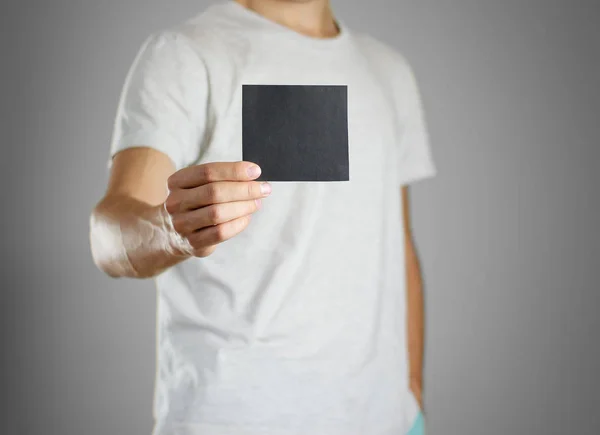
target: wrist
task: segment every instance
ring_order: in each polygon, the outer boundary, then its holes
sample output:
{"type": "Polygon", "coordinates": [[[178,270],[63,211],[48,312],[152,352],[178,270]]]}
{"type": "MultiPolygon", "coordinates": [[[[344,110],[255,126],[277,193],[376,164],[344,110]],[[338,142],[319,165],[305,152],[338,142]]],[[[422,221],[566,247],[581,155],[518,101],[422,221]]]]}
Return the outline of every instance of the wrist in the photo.
{"type": "Polygon", "coordinates": [[[171,255],[178,258],[188,258],[194,256],[194,249],[186,238],[176,231],[173,225],[172,217],[171,216],[166,209],[165,204],[162,204],[157,207],[157,213],[162,227],[166,236],[165,239],[165,250],[171,255]]]}

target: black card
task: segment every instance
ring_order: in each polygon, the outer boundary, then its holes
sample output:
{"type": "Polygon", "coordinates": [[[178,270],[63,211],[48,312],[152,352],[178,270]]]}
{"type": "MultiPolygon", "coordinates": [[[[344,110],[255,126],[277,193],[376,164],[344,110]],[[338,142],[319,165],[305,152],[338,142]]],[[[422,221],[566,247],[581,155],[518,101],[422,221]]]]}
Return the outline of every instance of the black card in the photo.
{"type": "Polygon", "coordinates": [[[347,102],[347,85],[243,85],[242,132],[242,160],[254,162],[261,167],[262,173],[257,180],[276,181],[349,181],[347,102]]]}

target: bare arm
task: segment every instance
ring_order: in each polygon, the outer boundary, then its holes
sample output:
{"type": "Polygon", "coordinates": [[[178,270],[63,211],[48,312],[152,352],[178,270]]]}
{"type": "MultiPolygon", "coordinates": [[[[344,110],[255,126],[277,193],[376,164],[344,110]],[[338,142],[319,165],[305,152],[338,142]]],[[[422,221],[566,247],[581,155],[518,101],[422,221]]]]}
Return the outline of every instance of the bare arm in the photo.
{"type": "Polygon", "coordinates": [[[135,147],[118,152],[114,158],[107,190],[105,195],[92,212],[90,219],[90,242],[92,254],[97,267],[112,277],[128,277],[143,278],[152,277],[191,256],[204,257],[211,254],[219,243],[232,237],[243,230],[248,225],[251,214],[261,206],[254,200],[266,196],[261,190],[262,183],[250,181],[259,175],[249,176],[245,170],[254,164],[247,162],[217,162],[185,168],[176,172],[173,164],[167,155],[148,147],[135,147]]]}
{"type": "Polygon", "coordinates": [[[405,256],[407,276],[407,309],[409,368],[410,387],[419,403],[422,410],[423,408],[423,401],[422,397],[423,381],[424,329],[424,301],[422,289],[422,280],[419,261],[414,244],[411,230],[408,187],[402,186],[402,202],[404,222],[405,242],[405,256]]]}

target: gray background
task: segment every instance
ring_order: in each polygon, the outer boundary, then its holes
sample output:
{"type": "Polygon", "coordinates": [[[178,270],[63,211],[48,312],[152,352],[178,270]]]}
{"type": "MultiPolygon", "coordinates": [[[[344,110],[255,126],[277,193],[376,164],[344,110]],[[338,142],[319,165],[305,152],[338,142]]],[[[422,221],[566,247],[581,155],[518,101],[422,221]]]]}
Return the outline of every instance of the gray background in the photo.
{"type": "MultiPolygon", "coordinates": [[[[599,210],[600,62],[599,5],[593,0],[553,0],[355,1],[335,1],[336,13],[353,27],[366,30],[402,50],[414,66],[422,88],[439,176],[413,187],[414,225],[426,282],[427,325],[426,396],[430,435],[600,434],[599,286],[600,252],[599,210]]],[[[155,296],[152,281],[111,280],[94,268],[88,249],[88,214],[103,192],[107,176],[105,164],[118,95],[132,58],[148,33],[201,11],[208,2],[139,0],[113,1],[35,0],[3,5],[2,23],[2,172],[2,357],[2,434],[150,434],[154,368],[155,296]]]]}

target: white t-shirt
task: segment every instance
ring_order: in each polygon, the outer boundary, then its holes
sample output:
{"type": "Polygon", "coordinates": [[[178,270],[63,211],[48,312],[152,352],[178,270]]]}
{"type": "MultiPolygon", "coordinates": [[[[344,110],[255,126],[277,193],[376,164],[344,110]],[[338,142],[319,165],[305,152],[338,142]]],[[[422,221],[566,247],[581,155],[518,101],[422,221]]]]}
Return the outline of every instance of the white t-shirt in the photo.
{"type": "Polygon", "coordinates": [[[190,20],[152,34],[142,46],[127,77],[120,101],[110,155],[132,146],[154,147],[171,157],[178,169],[211,161],[241,161],[241,93],[243,84],[344,84],[348,89],[349,182],[272,182],[273,189],[244,231],[219,245],[209,257],[188,259],[157,276],[157,371],[154,402],[155,435],[398,435],[407,433],[419,410],[408,384],[403,223],[401,211],[401,186],[435,174],[419,93],[412,70],[403,55],[368,35],[356,33],[339,21],[340,35],[327,39],[311,38],[284,27],[232,1],[215,4],[190,20]]]}

